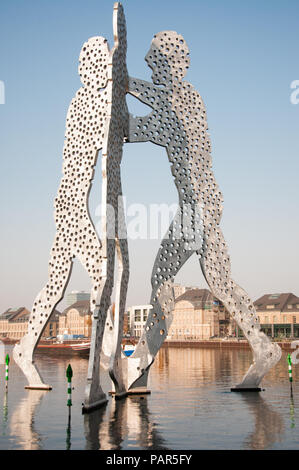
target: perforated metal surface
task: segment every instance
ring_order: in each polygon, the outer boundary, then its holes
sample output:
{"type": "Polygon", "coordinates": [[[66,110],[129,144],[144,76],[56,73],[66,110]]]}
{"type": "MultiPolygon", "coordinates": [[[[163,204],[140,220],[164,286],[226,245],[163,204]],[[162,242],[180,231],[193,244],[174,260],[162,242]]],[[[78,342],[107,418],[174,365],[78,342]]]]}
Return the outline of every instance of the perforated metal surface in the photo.
{"type": "Polygon", "coordinates": [[[145,59],[152,71],[153,84],[131,77],[129,83],[129,93],[151,107],[153,111],[145,117],[130,117],[129,142],[149,142],[165,147],[178,193],[179,203],[178,212],[162,242],[152,272],[152,293],[150,302],[153,308],[135,352],[128,360],[128,387],[132,389],[141,386],[146,388],[148,369],[166,337],[172,318],[171,312],[174,304],[174,298],[172,286],[175,276],[193,253],[197,256],[204,276],[212,292],[223,304],[244,333],[252,348],[254,362],[238,387],[257,387],[264,375],[281,358],[281,351],[278,345],[272,344],[266,335],[262,333],[253,303],[243,289],[237,285],[231,277],[230,260],[226,243],[220,228],[223,199],[212,170],[211,146],[204,104],[201,97],[191,84],[183,79],[189,64],[189,50],[182,36],[173,31],[163,31],[155,35],[145,59]]]}

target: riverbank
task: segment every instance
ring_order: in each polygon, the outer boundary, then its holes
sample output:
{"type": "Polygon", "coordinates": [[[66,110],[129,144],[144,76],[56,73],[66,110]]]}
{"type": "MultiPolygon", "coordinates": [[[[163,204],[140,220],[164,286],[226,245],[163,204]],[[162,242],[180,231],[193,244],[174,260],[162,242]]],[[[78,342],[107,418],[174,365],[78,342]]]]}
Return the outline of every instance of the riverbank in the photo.
{"type": "MultiPolygon", "coordinates": [[[[216,338],[218,339],[200,340],[165,340],[162,346],[164,348],[174,347],[175,348],[212,348],[223,349],[227,348],[238,349],[250,349],[248,341],[244,339],[228,339],[230,340],[216,338]]],[[[47,341],[43,340],[39,342],[37,349],[38,352],[45,352],[51,349],[57,351],[59,348],[53,348],[53,340],[47,341]]],[[[274,341],[285,351],[292,352],[291,343],[299,339],[293,339],[291,340],[274,341]]],[[[77,344],[83,341],[81,340],[74,340],[72,341],[66,341],[59,345],[61,351],[68,348],[63,348],[63,345],[77,344]]],[[[129,344],[130,345],[135,345],[138,343],[138,339],[124,339],[122,342],[123,345],[129,344]]],[[[6,344],[11,344],[13,345],[19,341],[11,339],[5,338],[5,340],[1,340],[6,344]]]]}
{"type": "MultiPolygon", "coordinates": [[[[203,348],[211,348],[224,349],[229,348],[236,349],[234,348],[245,349],[250,349],[248,341],[243,339],[232,339],[228,340],[222,339],[212,339],[208,340],[166,340],[161,347],[166,348],[203,348]]],[[[291,348],[291,344],[294,340],[284,341],[274,341],[285,351],[294,351],[291,348]]]]}

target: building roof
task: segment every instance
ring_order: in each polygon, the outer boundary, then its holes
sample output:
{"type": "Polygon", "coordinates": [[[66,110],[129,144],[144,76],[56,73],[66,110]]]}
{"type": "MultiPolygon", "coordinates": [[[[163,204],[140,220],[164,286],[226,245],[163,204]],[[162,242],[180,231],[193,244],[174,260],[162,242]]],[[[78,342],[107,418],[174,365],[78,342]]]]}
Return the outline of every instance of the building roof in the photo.
{"type": "Polygon", "coordinates": [[[80,300],[67,307],[62,313],[62,315],[66,315],[69,310],[74,309],[78,310],[78,311],[80,315],[84,315],[91,314],[90,307],[90,301],[88,300],[80,300]]]}
{"type": "Polygon", "coordinates": [[[4,313],[1,314],[0,319],[3,320],[7,320],[11,321],[15,319],[29,314],[30,312],[24,307],[20,307],[18,308],[11,308],[7,309],[4,313]]]}
{"type": "MultiPolygon", "coordinates": [[[[21,321],[19,320],[24,321],[28,320],[30,315],[30,311],[25,307],[21,307],[19,308],[15,308],[17,309],[10,308],[0,315],[0,319],[3,320],[7,320],[10,322],[21,321]]],[[[61,313],[57,310],[55,309],[52,314],[51,316],[52,322],[54,319],[58,319],[58,317],[61,313]]]]}
{"type": "Polygon", "coordinates": [[[186,291],[186,292],[175,299],[175,304],[176,304],[181,301],[187,301],[192,303],[196,308],[204,307],[206,303],[210,303],[216,301],[218,301],[208,289],[191,289],[186,291]]]}
{"type": "Polygon", "coordinates": [[[261,297],[254,302],[257,311],[261,311],[265,310],[281,312],[283,311],[287,313],[289,311],[299,311],[299,297],[291,293],[278,293],[274,294],[266,294],[261,297]]]}

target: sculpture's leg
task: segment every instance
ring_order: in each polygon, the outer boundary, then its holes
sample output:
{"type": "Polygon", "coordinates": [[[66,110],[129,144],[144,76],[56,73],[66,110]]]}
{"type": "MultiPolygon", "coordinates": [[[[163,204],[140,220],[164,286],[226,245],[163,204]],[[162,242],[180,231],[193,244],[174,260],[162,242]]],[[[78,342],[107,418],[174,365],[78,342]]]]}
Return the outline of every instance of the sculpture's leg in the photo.
{"type": "MultiPolygon", "coordinates": [[[[108,310],[105,325],[103,336],[101,356],[100,365],[104,370],[109,370],[111,353],[112,349],[112,346],[114,342],[114,320],[113,316],[114,316],[113,306],[111,305],[108,310]]],[[[114,392],[114,387],[113,390],[114,392]]]]}
{"type": "Polygon", "coordinates": [[[117,199],[117,207],[114,199],[114,212],[117,216],[117,224],[110,222],[110,226],[116,226],[117,230],[117,236],[115,241],[117,260],[117,280],[115,288],[116,293],[115,298],[115,306],[112,319],[112,312],[110,307],[110,313],[107,317],[105,327],[102,348],[102,356],[101,365],[107,369],[107,360],[109,356],[109,371],[112,382],[112,387],[111,392],[117,397],[121,397],[127,395],[126,386],[126,366],[125,362],[121,360],[123,356],[121,350],[121,346],[123,334],[123,324],[129,276],[129,262],[127,236],[123,203],[121,192],[120,172],[116,178],[115,176],[115,185],[118,180],[119,195],[117,199]]]}
{"type": "Polygon", "coordinates": [[[174,305],[173,280],[181,268],[195,251],[186,249],[186,238],[177,238],[177,225],[183,212],[179,209],[174,221],[170,226],[167,238],[163,238],[152,272],[152,292],[151,299],[152,311],[149,315],[144,331],[133,355],[127,360],[128,376],[127,380],[129,393],[143,393],[147,391],[147,382],[149,369],[165,339],[172,320],[172,312],[174,305]]]}
{"type": "Polygon", "coordinates": [[[69,249],[61,245],[57,245],[59,242],[59,236],[57,236],[53,245],[52,254],[49,264],[49,281],[35,299],[29,321],[28,332],[14,348],[13,353],[13,357],[27,378],[29,385],[24,388],[37,389],[51,389],[51,386],[44,384],[43,380],[33,360],[34,351],[56,305],[62,298],[70,276],[72,265],[72,257],[69,249]]]}
{"type": "Polygon", "coordinates": [[[129,264],[127,239],[116,240],[116,250],[118,265],[118,271],[116,289],[114,320],[113,339],[111,347],[111,351],[109,373],[114,385],[116,397],[121,397],[127,395],[126,386],[126,370],[122,370],[123,362],[121,359],[121,345],[123,334],[123,324],[126,302],[126,298],[129,276],[129,264]]]}
{"type": "Polygon", "coordinates": [[[204,241],[203,249],[199,252],[201,267],[206,280],[212,292],[222,303],[235,321],[242,330],[252,349],[253,353],[253,362],[240,384],[239,383],[233,390],[260,390],[259,386],[261,381],[264,376],[279,360],[281,356],[281,348],[276,344],[272,343],[266,335],[261,331],[258,318],[253,304],[246,292],[231,279],[230,262],[225,241],[220,228],[216,227],[215,231],[211,230],[209,235],[205,236],[204,241]]]}
{"type": "Polygon", "coordinates": [[[114,261],[114,240],[107,240],[107,258],[102,258],[100,267],[97,269],[99,277],[95,277],[92,291],[91,302],[93,314],[90,352],[87,377],[87,382],[85,390],[85,400],[83,404],[83,412],[88,412],[103,405],[107,402],[106,396],[102,389],[100,382],[100,358],[102,347],[103,336],[107,314],[111,301],[111,295],[113,287],[114,261]]]}
{"type": "MultiPolygon", "coordinates": [[[[88,412],[101,406],[106,404],[108,401],[105,394],[102,389],[100,382],[100,354],[102,346],[102,341],[105,319],[103,314],[108,306],[105,302],[101,302],[101,305],[96,308],[93,315],[91,339],[91,343],[89,361],[87,377],[87,381],[85,389],[85,400],[83,404],[83,412],[88,412]]],[[[103,297],[105,297],[105,287],[103,290],[103,297]]]]}

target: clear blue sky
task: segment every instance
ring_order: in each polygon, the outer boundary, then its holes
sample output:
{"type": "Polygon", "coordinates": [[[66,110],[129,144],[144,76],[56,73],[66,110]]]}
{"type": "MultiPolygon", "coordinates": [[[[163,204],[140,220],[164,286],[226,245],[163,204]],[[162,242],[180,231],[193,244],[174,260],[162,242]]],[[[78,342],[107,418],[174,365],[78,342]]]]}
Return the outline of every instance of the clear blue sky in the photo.
{"type": "MultiPolygon", "coordinates": [[[[298,160],[299,138],[299,107],[290,103],[290,83],[299,78],[299,29],[298,0],[226,0],[150,0],[123,0],[128,30],[128,67],[130,76],[150,79],[150,71],[143,60],[153,35],[160,30],[175,30],[184,36],[191,51],[191,65],[186,79],[200,92],[206,105],[213,150],[213,168],[224,196],[224,208],[222,226],[231,257],[233,277],[254,299],[267,292],[293,292],[299,296],[299,210],[298,160]]],[[[49,253],[54,234],[53,205],[61,174],[65,118],[69,102],[80,85],[77,70],[78,56],[83,42],[93,35],[104,35],[112,43],[112,20],[113,0],[11,0],[1,4],[0,33],[0,80],[5,82],[6,104],[0,106],[1,204],[0,313],[9,307],[24,305],[30,309],[35,296],[46,282],[49,253]]],[[[150,144],[125,145],[122,165],[123,187],[128,203],[175,203],[177,198],[165,150],[150,144]]],[[[131,274],[128,303],[148,303],[150,295],[150,275],[159,240],[139,240],[130,243],[131,274]]],[[[195,257],[183,269],[177,280],[183,283],[201,286],[205,284],[195,257]]],[[[69,289],[89,289],[89,279],[76,263],[69,289]]],[[[91,214],[97,224],[95,209],[100,200],[100,172],[97,170],[91,196],[91,214]]],[[[128,102],[130,110],[137,115],[148,111],[130,98],[128,102]]]]}

